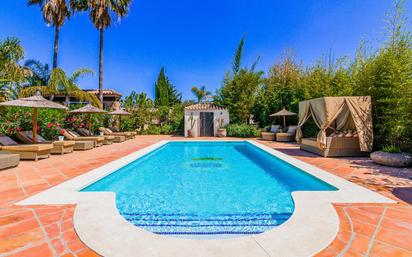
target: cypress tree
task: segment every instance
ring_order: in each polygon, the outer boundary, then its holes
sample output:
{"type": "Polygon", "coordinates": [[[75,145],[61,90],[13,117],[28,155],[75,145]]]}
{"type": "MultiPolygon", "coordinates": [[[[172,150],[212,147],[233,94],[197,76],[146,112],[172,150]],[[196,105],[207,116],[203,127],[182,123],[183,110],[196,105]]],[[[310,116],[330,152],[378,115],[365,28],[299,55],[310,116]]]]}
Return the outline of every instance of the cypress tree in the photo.
{"type": "Polygon", "coordinates": [[[171,106],[177,103],[181,103],[181,94],[177,92],[175,88],[171,83],[167,76],[166,76],[164,67],[162,67],[158,76],[157,80],[155,84],[155,103],[157,107],[166,106],[171,106]]]}

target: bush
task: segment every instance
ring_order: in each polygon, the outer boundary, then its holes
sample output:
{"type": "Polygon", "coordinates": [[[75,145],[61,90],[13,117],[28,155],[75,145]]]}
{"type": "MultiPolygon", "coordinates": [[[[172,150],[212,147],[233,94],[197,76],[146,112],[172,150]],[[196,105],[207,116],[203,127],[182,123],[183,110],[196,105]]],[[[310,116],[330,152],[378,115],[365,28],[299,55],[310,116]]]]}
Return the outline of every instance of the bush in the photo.
{"type": "Polygon", "coordinates": [[[382,151],[384,152],[391,153],[400,153],[401,151],[400,147],[393,145],[385,145],[382,147],[382,151]]]}
{"type": "Polygon", "coordinates": [[[158,135],[162,134],[162,131],[160,126],[154,125],[150,125],[148,128],[148,129],[142,131],[141,134],[144,135],[158,135]]]}
{"type": "Polygon", "coordinates": [[[260,134],[260,132],[258,128],[254,126],[245,124],[231,124],[226,127],[227,131],[227,135],[233,137],[258,137],[260,134]]]}
{"type": "MultiPolygon", "coordinates": [[[[16,108],[10,107],[8,108],[2,108],[0,112],[0,120],[5,122],[0,122],[0,134],[9,136],[14,138],[18,131],[32,131],[32,125],[33,111],[28,108],[16,108]]],[[[60,133],[60,128],[63,124],[65,119],[66,113],[63,111],[47,109],[40,109],[38,115],[38,133],[48,140],[55,140],[60,133]]]]}

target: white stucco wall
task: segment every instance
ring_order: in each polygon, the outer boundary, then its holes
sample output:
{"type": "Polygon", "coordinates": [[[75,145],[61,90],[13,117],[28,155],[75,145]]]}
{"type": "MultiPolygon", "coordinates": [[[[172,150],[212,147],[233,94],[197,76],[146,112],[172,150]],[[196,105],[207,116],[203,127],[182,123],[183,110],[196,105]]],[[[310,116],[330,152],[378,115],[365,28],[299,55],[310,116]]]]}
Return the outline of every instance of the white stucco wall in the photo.
{"type": "Polygon", "coordinates": [[[195,123],[192,132],[192,136],[196,137],[200,136],[200,112],[213,112],[214,114],[214,135],[216,135],[217,131],[219,128],[219,119],[223,118],[223,126],[225,126],[229,124],[229,114],[227,110],[207,110],[209,111],[203,110],[185,110],[185,127],[184,134],[185,132],[185,137],[188,137],[187,132],[191,127],[191,125],[190,118],[192,114],[195,121],[195,123]]]}

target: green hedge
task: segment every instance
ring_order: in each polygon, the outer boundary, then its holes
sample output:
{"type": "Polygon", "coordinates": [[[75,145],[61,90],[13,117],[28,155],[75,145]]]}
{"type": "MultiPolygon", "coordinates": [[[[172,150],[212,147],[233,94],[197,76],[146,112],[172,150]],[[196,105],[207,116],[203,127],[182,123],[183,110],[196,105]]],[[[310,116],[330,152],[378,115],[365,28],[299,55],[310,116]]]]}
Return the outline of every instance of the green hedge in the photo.
{"type": "Polygon", "coordinates": [[[244,124],[231,124],[226,127],[227,131],[227,135],[231,137],[256,137],[260,136],[260,133],[259,129],[255,126],[244,124]]]}

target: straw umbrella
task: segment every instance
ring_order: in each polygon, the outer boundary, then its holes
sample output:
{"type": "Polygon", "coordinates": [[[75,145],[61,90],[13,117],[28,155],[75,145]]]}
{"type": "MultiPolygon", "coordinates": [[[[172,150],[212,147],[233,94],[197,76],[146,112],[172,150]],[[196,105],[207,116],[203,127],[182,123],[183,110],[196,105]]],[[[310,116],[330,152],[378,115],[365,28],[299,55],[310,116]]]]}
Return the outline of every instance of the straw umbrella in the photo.
{"type": "Polygon", "coordinates": [[[286,116],[294,116],[298,114],[289,111],[284,108],[282,110],[276,113],[269,115],[270,117],[283,116],[284,129],[286,126],[286,116]]]}
{"type": "Polygon", "coordinates": [[[92,133],[91,128],[91,114],[102,113],[106,113],[106,111],[93,106],[90,104],[88,104],[78,109],[70,111],[70,113],[81,114],[88,114],[88,129],[90,134],[92,133]]]}
{"type": "Polygon", "coordinates": [[[119,128],[121,128],[121,116],[129,116],[132,114],[122,109],[118,109],[120,110],[116,110],[108,113],[110,115],[118,115],[119,117],[119,128]]]}
{"type": "Polygon", "coordinates": [[[54,102],[48,100],[44,98],[41,95],[37,94],[36,95],[31,97],[25,98],[21,98],[14,100],[0,103],[0,106],[28,107],[33,109],[33,128],[32,126],[33,141],[34,145],[37,141],[37,125],[38,113],[38,109],[43,108],[67,110],[67,107],[64,106],[54,102]]]}

